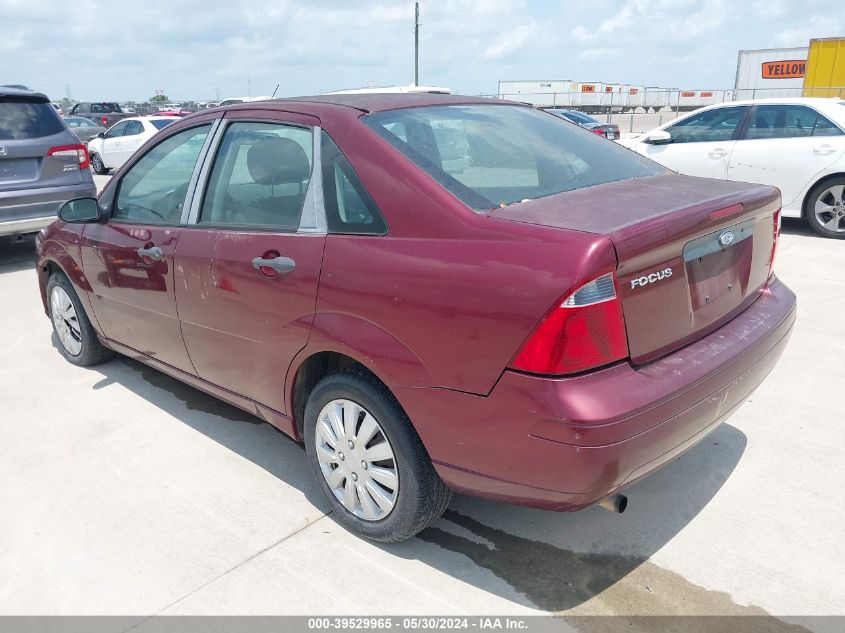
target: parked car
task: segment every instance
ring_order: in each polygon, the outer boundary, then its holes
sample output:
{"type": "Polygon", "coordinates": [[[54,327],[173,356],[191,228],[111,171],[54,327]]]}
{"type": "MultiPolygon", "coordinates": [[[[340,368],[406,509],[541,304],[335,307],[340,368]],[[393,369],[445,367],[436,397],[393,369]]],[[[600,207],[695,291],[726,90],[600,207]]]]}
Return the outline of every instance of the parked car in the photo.
{"type": "Polygon", "coordinates": [[[679,172],[692,175],[772,185],[781,190],[784,217],[803,217],[815,231],[826,237],[845,239],[845,100],[818,98],[774,98],[768,99],[729,102],[706,108],[672,121],[636,138],[623,140],[622,144],[679,172]]]}
{"type": "Polygon", "coordinates": [[[269,100],[274,97],[268,96],[258,96],[256,97],[234,97],[228,98],[220,102],[219,106],[226,106],[238,104],[242,103],[246,103],[258,101],[269,100]]]}
{"type": "Polygon", "coordinates": [[[81,102],[74,105],[68,114],[70,116],[79,116],[91,119],[107,128],[113,125],[119,121],[132,116],[132,114],[123,111],[120,105],[115,102],[81,102]]]}
{"type": "Polygon", "coordinates": [[[45,95],[31,91],[12,88],[0,88],[0,235],[13,235],[37,232],[55,220],[58,211],[65,201],[97,194],[90,172],[86,148],[64,125],[45,95]]]}
{"type": "Polygon", "coordinates": [[[615,140],[620,138],[619,126],[612,124],[604,124],[592,117],[579,111],[573,110],[554,108],[548,108],[547,111],[578,125],[585,128],[598,135],[603,136],[611,140],[615,140]]]}
{"type": "Polygon", "coordinates": [[[354,94],[274,101],[256,110],[235,106],[191,115],[164,129],[111,179],[98,198],[71,202],[37,242],[38,284],[66,360],[81,366],[96,365],[122,352],[259,416],[305,444],[307,465],[340,522],[368,538],[388,542],[410,538],[442,514],[453,491],[566,512],[598,503],[622,511],[627,501],[620,491],[694,445],[741,405],[776,363],[789,338],[795,316],[795,295],[772,273],[781,198],[773,187],[682,176],[548,113],[520,104],[479,98],[424,94],[354,94]],[[468,148],[469,165],[441,161],[439,143],[468,148]],[[459,130],[465,139],[434,133],[436,128],[459,130]]]}
{"type": "Polygon", "coordinates": [[[64,123],[84,144],[101,134],[106,132],[106,128],[84,117],[64,117],[64,123]]]}
{"type": "Polygon", "coordinates": [[[88,150],[90,155],[91,167],[96,174],[100,175],[107,174],[109,170],[120,167],[139,148],[159,131],[178,119],[168,116],[153,116],[151,117],[135,117],[123,120],[104,132],[98,133],[88,144],[88,150]]]}

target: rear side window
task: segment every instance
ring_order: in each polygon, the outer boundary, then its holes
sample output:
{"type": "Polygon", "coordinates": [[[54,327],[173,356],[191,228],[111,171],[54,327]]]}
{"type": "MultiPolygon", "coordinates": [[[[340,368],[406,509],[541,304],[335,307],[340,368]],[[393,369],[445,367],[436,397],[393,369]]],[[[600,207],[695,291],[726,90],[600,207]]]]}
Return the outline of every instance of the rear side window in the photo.
{"type": "Polygon", "coordinates": [[[149,122],[159,130],[160,130],[176,121],[176,117],[172,120],[153,120],[149,122]]]}
{"type": "Polygon", "coordinates": [[[484,104],[424,107],[385,111],[365,116],[362,120],[408,158],[469,207],[479,211],[490,210],[518,202],[605,183],[666,173],[666,168],[551,114],[520,106],[484,104]]]}
{"type": "Polygon", "coordinates": [[[330,233],[384,235],[387,231],[387,225],[374,202],[346,158],[328,134],[323,131],[321,141],[321,152],[323,176],[323,189],[328,229],[330,233]]]}
{"type": "Polygon", "coordinates": [[[823,116],[811,108],[800,105],[768,105],[766,106],[757,106],[746,134],[746,139],[793,138],[816,136],[830,136],[841,135],[842,131],[823,116]]]}
{"type": "Polygon", "coordinates": [[[10,97],[0,97],[0,140],[21,140],[37,138],[53,135],[62,132],[65,128],[52,106],[46,102],[38,102],[10,97]]]}

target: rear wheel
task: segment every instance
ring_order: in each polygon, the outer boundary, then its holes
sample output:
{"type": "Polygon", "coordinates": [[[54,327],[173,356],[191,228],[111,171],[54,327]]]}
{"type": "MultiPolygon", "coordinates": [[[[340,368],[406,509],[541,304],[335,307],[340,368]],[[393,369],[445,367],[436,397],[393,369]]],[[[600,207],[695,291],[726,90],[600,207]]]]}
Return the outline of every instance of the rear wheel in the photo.
{"type": "Polygon", "coordinates": [[[822,236],[838,239],[845,239],[845,177],[837,177],[818,184],[811,192],[808,197],[805,212],[807,220],[811,228],[822,236]]]}
{"type": "Polygon", "coordinates": [[[55,332],[59,342],[58,347],[61,354],[71,363],[81,366],[92,366],[109,360],[114,357],[114,352],[106,348],[100,343],[72,285],[63,273],[55,273],[49,279],[47,286],[51,318],[55,332]]]}
{"type": "Polygon", "coordinates": [[[306,450],[309,467],[339,521],[358,534],[380,542],[399,542],[414,536],[441,516],[451,497],[451,491],[438,476],[424,447],[401,407],[386,387],[361,368],[349,368],[326,376],[317,384],[309,397],[304,417],[306,450]]]}
{"type": "Polygon", "coordinates": [[[90,161],[92,169],[97,175],[103,175],[107,174],[109,170],[104,164],[100,156],[96,153],[92,153],[90,157],[90,161]]]}

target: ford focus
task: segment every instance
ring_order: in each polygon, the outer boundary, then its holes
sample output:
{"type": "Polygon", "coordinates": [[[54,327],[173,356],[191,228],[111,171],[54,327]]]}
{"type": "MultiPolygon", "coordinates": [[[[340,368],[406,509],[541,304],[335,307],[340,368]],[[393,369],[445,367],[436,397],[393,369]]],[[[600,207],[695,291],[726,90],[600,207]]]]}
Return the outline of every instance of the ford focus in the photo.
{"type": "Polygon", "coordinates": [[[692,447],[742,404],[775,365],[788,340],[795,317],[796,297],[772,272],[779,229],[780,196],[774,187],[683,176],[541,110],[505,101],[432,94],[357,94],[277,100],[206,110],[167,126],[131,157],[97,197],[73,200],[38,238],[38,275],[45,312],[51,318],[60,354],[76,365],[91,366],[123,353],[258,416],[305,444],[307,465],[340,522],[365,537],[389,543],[409,538],[441,516],[453,492],[566,512],[598,504],[624,511],[627,487],[692,447]]]}

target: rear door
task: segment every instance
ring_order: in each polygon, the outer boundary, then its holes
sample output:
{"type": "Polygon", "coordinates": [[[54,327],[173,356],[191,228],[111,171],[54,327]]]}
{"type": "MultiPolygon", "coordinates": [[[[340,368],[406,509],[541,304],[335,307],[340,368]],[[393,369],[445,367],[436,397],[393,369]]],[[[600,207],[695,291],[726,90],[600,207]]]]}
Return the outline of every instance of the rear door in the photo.
{"type": "Polygon", "coordinates": [[[816,175],[842,158],[845,153],[845,136],[839,128],[815,110],[807,106],[795,104],[779,105],[760,105],[755,107],[743,136],[737,143],[730,160],[728,179],[776,186],[780,189],[784,207],[792,207],[800,193],[816,179],[816,175]]]}
{"type": "Polygon", "coordinates": [[[64,125],[49,102],[43,97],[0,95],[0,191],[7,191],[80,184],[82,180],[78,155],[68,151],[68,145],[79,144],[78,140],[64,125]]]}
{"type": "Polygon", "coordinates": [[[112,185],[116,190],[108,223],[85,225],[81,246],[83,270],[92,287],[92,303],[95,315],[106,337],[138,352],[189,373],[194,373],[181,336],[174,291],[174,256],[180,237],[192,180],[199,171],[198,164],[210,135],[212,122],[204,122],[167,136],[143,155],[112,185]]]}
{"type": "Polygon", "coordinates": [[[241,111],[223,130],[213,163],[209,166],[204,195],[196,199],[192,212],[196,221],[184,229],[176,251],[176,295],[185,343],[199,377],[284,413],[284,385],[286,373],[294,355],[306,345],[313,319],[326,232],[316,220],[318,178],[312,178],[316,119],[300,115],[261,111],[241,111]]]}
{"type": "Polygon", "coordinates": [[[642,144],[639,152],[672,169],[684,174],[703,177],[726,179],[731,154],[736,144],[736,138],[749,109],[747,106],[732,106],[706,110],[687,117],[665,129],[672,137],[671,142],[663,144],[642,144]]]}

